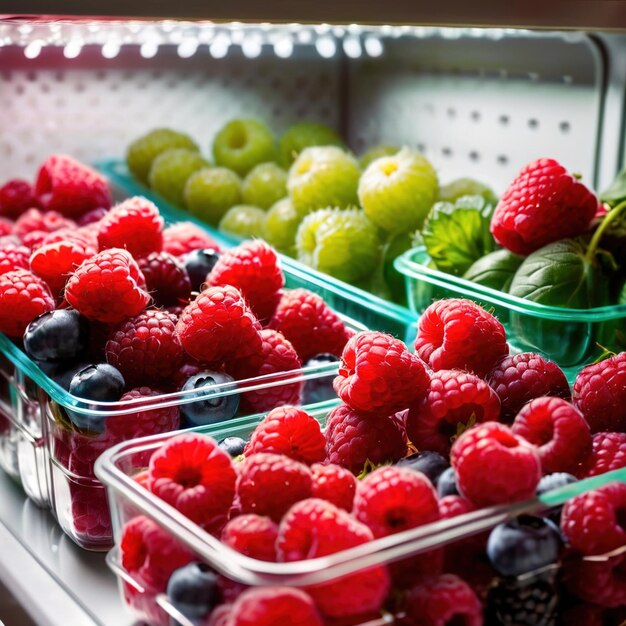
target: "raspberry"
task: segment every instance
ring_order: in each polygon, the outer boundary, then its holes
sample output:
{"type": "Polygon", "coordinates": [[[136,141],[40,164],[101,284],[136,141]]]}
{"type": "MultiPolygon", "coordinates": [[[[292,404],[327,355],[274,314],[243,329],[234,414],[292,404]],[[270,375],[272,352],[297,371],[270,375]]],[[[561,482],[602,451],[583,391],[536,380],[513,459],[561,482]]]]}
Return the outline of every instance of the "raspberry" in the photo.
{"type": "Polygon", "coordinates": [[[382,537],[414,528],[440,519],[436,493],[428,478],[419,472],[396,467],[383,467],[374,471],[359,483],[354,501],[354,517],[371,529],[375,537],[382,537]]]}
{"type": "MultiPolygon", "coordinates": [[[[599,606],[610,607],[623,607],[626,603],[626,555],[622,554],[603,560],[583,560],[571,563],[565,571],[565,582],[570,591],[581,599],[599,606]]],[[[602,621],[603,626],[606,621],[602,621]]]]}
{"type": "Polygon", "coordinates": [[[106,179],[95,170],[64,155],[52,155],[44,163],[39,170],[35,186],[35,192],[46,209],[57,211],[69,217],[77,217],[94,209],[103,207],[108,209],[111,205],[111,196],[106,179]]]}
{"type": "MultiPolygon", "coordinates": [[[[108,213],[108,209],[101,207],[100,208],[94,209],[84,214],[77,218],[77,224],[82,227],[92,226],[96,227],[101,219],[108,213]]],[[[93,229],[97,231],[97,227],[93,229]]]]}
{"type": "Polygon", "coordinates": [[[0,242],[3,238],[12,236],[14,223],[8,219],[0,216],[0,242]]]}
{"type": "Polygon", "coordinates": [[[621,523],[626,512],[626,483],[611,483],[596,490],[587,492],[574,497],[565,503],[561,517],[561,528],[573,548],[586,556],[599,555],[609,552],[626,544],[626,530],[622,527],[621,523]]]}
{"type": "Polygon", "coordinates": [[[228,626],[228,622],[232,611],[232,604],[222,604],[214,609],[205,619],[199,622],[199,626],[228,626]]]}
{"type": "Polygon", "coordinates": [[[571,404],[561,398],[547,397],[540,397],[526,404],[517,415],[511,429],[516,434],[537,446],[543,473],[548,474],[556,472],[573,472],[578,464],[591,450],[591,436],[588,424],[582,414],[571,404]]]}
{"type": "Polygon", "coordinates": [[[311,496],[312,486],[311,473],[307,466],[281,455],[265,453],[258,453],[246,458],[240,467],[237,483],[237,493],[243,513],[254,513],[258,515],[265,515],[278,522],[290,507],[295,503],[311,496]]]}
{"type": "Polygon", "coordinates": [[[176,321],[174,316],[159,310],[148,310],[126,321],[113,332],[105,347],[105,351],[107,362],[117,368],[122,374],[128,384],[145,383],[168,380],[183,363],[183,351],[175,331],[176,321]]]}
{"type": "Polygon", "coordinates": [[[239,289],[255,314],[261,320],[266,320],[271,317],[280,298],[280,290],[284,284],[284,277],[280,268],[276,254],[267,244],[259,240],[254,240],[243,244],[224,253],[219,259],[207,278],[207,283],[212,286],[221,286],[230,285],[239,289]]]}
{"type": "Polygon", "coordinates": [[[174,571],[192,561],[193,557],[189,551],[175,540],[169,533],[145,516],[139,516],[128,522],[123,528],[120,543],[121,564],[130,575],[137,578],[138,582],[147,586],[146,591],[165,592],[169,578],[174,571]]]}
{"type": "Polygon", "coordinates": [[[29,182],[19,179],[13,179],[5,183],[0,189],[0,215],[15,220],[24,212],[30,208],[35,208],[39,207],[39,203],[35,196],[33,188],[29,182]]]}
{"type": "Polygon", "coordinates": [[[433,370],[450,369],[467,370],[481,377],[485,376],[499,360],[508,354],[508,347],[503,326],[495,317],[473,302],[461,299],[437,300],[425,310],[418,322],[418,332],[415,344],[416,354],[429,364],[433,370]]]}
{"type": "Polygon", "coordinates": [[[222,542],[233,549],[249,557],[271,562],[276,561],[276,550],[275,545],[279,527],[270,518],[252,514],[238,516],[227,523],[222,532],[221,537],[222,542]]]}
{"type": "MultiPolygon", "coordinates": [[[[298,503],[291,508],[280,523],[277,547],[279,560],[285,562],[297,561],[325,556],[372,541],[373,535],[369,528],[351,517],[347,512],[323,500],[312,498],[298,503]]],[[[341,617],[379,610],[389,590],[389,578],[387,570],[384,566],[378,566],[329,582],[316,585],[307,589],[322,612],[329,617],[341,617]]]]}
{"type": "Polygon", "coordinates": [[[109,323],[119,323],[125,318],[137,315],[146,308],[151,298],[145,290],[145,280],[132,256],[125,250],[112,248],[99,253],[83,263],[70,278],[66,284],[65,297],[70,304],[89,319],[109,323]]]}
{"type": "Polygon", "coordinates": [[[359,209],[323,208],[315,211],[304,218],[297,231],[295,241],[299,261],[317,270],[347,282],[354,283],[371,280],[381,261],[382,245],[378,227],[359,209]]]}
{"type": "Polygon", "coordinates": [[[207,288],[184,309],[180,316],[176,327],[182,346],[189,355],[201,361],[209,362],[218,361],[237,352],[243,348],[248,351],[260,350],[261,338],[259,334],[260,326],[240,292],[232,286],[207,288]]]}
{"type": "Polygon", "coordinates": [[[331,463],[339,465],[348,469],[354,473],[359,475],[367,461],[376,465],[388,462],[394,462],[406,455],[407,445],[402,432],[397,424],[391,420],[365,414],[360,414],[345,405],[340,405],[332,410],[327,417],[325,434],[326,442],[327,460],[331,463]]]}
{"type": "MultiPolygon", "coordinates": [[[[269,375],[280,372],[292,372],[301,368],[302,364],[295,350],[289,341],[279,332],[269,329],[260,330],[261,345],[259,351],[252,354],[240,354],[237,359],[227,362],[226,369],[238,380],[269,375]]],[[[242,407],[251,413],[267,411],[286,404],[298,404],[301,398],[302,382],[267,387],[244,393],[242,397],[242,407]]]]}
{"type": "Polygon", "coordinates": [[[462,624],[466,626],[483,626],[483,614],[480,600],[466,582],[454,575],[445,574],[411,589],[406,599],[406,611],[409,618],[413,620],[415,624],[422,624],[430,626],[445,626],[449,624],[462,624]]]}
{"type": "Polygon", "coordinates": [[[539,159],[530,163],[523,168],[502,196],[493,214],[491,224],[491,233],[500,244],[517,254],[527,255],[549,243],[566,238],[572,238],[584,233],[595,214],[599,204],[594,194],[590,191],[554,159],[539,159]]]}
{"type": "Polygon", "coordinates": [[[224,523],[234,497],[235,491],[236,472],[232,465],[229,455],[222,451],[214,440],[198,434],[182,434],[172,438],[153,454],[150,460],[148,485],[152,492],[195,522],[208,529],[212,529],[224,523]]]}
{"type": "Polygon", "coordinates": [[[231,613],[226,623],[229,626],[276,626],[280,625],[299,626],[323,626],[323,622],[310,596],[300,589],[287,587],[267,587],[250,589],[241,594],[232,607],[231,613]]]}
{"type": "Polygon", "coordinates": [[[441,370],[432,374],[427,394],[420,403],[413,405],[408,412],[406,419],[406,427],[407,435],[414,446],[420,450],[434,451],[447,456],[453,441],[459,432],[476,423],[491,421],[498,421],[500,413],[500,402],[496,394],[487,383],[473,374],[451,370],[441,370]]]}
{"type": "Polygon", "coordinates": [[[33,252],[30,258],[30,267],[33,272],[45,280],[54,294],[61,294],[70,275],[86,260],[92,257],[98,251],[94,248],[81,243],[75,239],[70,241],[70,239],[42,245],[33,252]]]}
{"type": "Polygon", "coordinates": [[[626,430],[626,352],[622,352],[610,358],[588,366],[580,371],[575,381],[573,391],[574,403],[583,414],[590,426],[593,434],[602,431],[615,431],[622,432],[626,430]]]}
{"type": "Polygon", "coordinates": [[[166,252],[153,252],[147,256],[139,259],[138,264],[145,278],[148,290],[158,306],[172,306],[182,303],[187,303],[191,294],[191,283],[188,275],[182,263],[174,256],[166,252]]]}
{"type": "Polygon", "coordinates": [[[440,499],[438,504],[440,517],[442,519],[449,519],[470,513],[476,510],[476,508],[470,501],[463,497],[458,495],[449,495],[440,499]]]}
{"type": "Polygon", "coordinates": [[[350,336],[350,333],[339,316],[331,310],[321,297],[305,289],[294,289],[283,292],[270,323],[269,327],[279,331],[291,342],[303,362],[320,353],[328,353],[339,356],[350,336]]]}
{"type": "Polygon", "coordinates": [[[88,250],[91,256],[98,252],[98,246],[96,234],[87,228],[77,228],[74,226],[68,226],[46,234],[41,243],[41,246],[63,242],[71,242],[76,243],[88,250]]]}
{"type": "Polygon", "coordinates": [[[28,248],[22,245],[8,243],[1,246],[0,249],[0,274],[4,274],[11,271],[19,269],[29,269],[29,262],[30,252],[28,248]]]}
{"type": "Polygon", "coordinates": [[[38,237],[44,238],[46,233],[50,233],[65,228],[75,228],[75,223],[71,220],[64,217],[61,213],[54,211],[49,211],[43,212],[36,208],[32,208],[23,213],[17,220],[14,226],[13,233],[23,239],[28,235],[37,233],[38,237]]]}
{"type": "Polygon", "coordinates": [[[105,434],[112,442],[118,442],[150,435],[170,432],[178,429],[180,422],[179,410],[177,406],[164,406],[152,409],[142,409],[141,399],[147,400],[163,393],[148,387],[141,387],[130,390],[119,399],[121,403],[138,401],[137,411],[130,414],[110,415],[104,420],[105,434]]]}
{"type": "Polygon", "coordinates": [[[303,410],[292,406],[284,406],[273,409],[254,430],[245,448],[244,455],[248,456],[261,452],[283,454],[295,460],[309,465],[325,459],[325,438],[321,431],[320,423],[303,410]]]}
{"type": "Polygon", "coordinates": [[[499,396],[501,403],[501,421],[510,424],[521,408],[530,400],[544,396],[555,396],[569,401],[571,397],[569,385],[563,372],[555,363],[546,359],[535,353],[522,353],[507,356],[503,359],[492,369],[487,378],[489,384],[499,396]]]}
{"type": "Polygon", "coordinates": [[[606,473],[606,472],[626,467],[626,433],[606,432],[601,432],[593,435],[592,440],[592,448],[590,454],[582,462],[577,474],[580,477],[590,477],[606,473]]]}
{"type": "Polygon", "coordinates": [[[354,475],[348,470],[338,465],[330,464],[315,464],[311,466],[313,482],[312,497],[322,499],[328,501],[336,506],[349,512],[353,510],[353,504],[357,486],[357,481],[354,475]]]}
{"type": "Polygon", "coordinates": [[[198,249],[211,248],[219,251],[220,247],[212,237],[199,227],[191,222],[179,222],[166,228],[163,232],[163,241],[162,250],[174,256],[182,256],[190,252],[198,249]]]}
{"type": "Polygon", "coordinates": [[[6,273],[0,276],[0,331],[11,337],[21,338],[28,324],[39,315],[55,308],[54,300],[47,285],[39,278],[27,270],[17,269],[6,273]]]}
{"type": "Polygon", "coordinates": [[[344,348],[338,373],[333,383],[334,388],[338,395],[347,405],[356,410],[371,412],[379,412],[387,415],[406,408],[423,397],[427,393],[429,377],[422,361],[408,351],[405,345],[399,340],[389,335],[379,332],[362,332],[350,339],[344,348]]]}
{"type": "Polygon", "coordinates": [[[478,506],[486,506],[517,501],[533,497],[538,483],[541,477],[541,464],[537,449],[504,425],[494,422],[487,422],[465,432],[456,440],[451,449],[451,463],[457,474],[457,483],[462,494],[478,506]]]}
{"type": "Polygon", "coordinates": [[[100,221],[98,225],[98,241],[101,250],[109,248],[121,248],[126,249],[135,257],[144,256],[152,252],[160,251],[162,247],[164,222],[156,205],[145,198],[137,196],[125,200],[111,209],[100,221]]]}

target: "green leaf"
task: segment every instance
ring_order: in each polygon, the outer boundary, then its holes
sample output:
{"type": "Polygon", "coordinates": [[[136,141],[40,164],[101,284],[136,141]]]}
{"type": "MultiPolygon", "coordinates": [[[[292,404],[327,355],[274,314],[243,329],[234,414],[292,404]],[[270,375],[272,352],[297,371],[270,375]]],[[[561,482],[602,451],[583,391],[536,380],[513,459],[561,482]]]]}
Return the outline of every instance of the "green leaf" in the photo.
{"type": "Polygon", "coordinates": [[[476,261],[467,271],[464,275],[464,278],[493,289],[504,292],[508,292],[510,286],[514,276],[524,259],[524,257],[519,256],[505,249],[501,249],[490,253],[476,261]]]}
{"type": "Polygon", "coordinates": [[[596,265],[589,262],[585,257],[587,247],[577,240],[566,239],[544,246],[527,257],[517,271],[512,281],[509,291],[511,295],[552,306],[584,309],[601,305],[606,298],[599,286],[607,282],[599,277],[596,265]]]}
{"type": "Polygon", "coordinates": [[[602,202],[606,202],[613,206],[626,199],[626,168],[620,172],[608,188],[604,192],[600,194],[600,199],[602,202]]]}
{"type": "Polygon", "coordinates": [[[457,275],[463,275],[475,261],[494,250],[496,245],[490,231],[490,221],[494,206],[481,196],[463,196],[454,203],[438,202],[432,208],[422,230],[422,237],[428,253],[440,270],[457,275]]]}

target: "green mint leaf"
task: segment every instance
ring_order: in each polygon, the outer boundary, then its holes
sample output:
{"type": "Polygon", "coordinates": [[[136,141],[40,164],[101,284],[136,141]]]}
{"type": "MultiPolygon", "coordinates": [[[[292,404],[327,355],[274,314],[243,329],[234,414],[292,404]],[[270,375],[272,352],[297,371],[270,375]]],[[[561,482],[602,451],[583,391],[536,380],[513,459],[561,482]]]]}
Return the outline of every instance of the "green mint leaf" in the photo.
{"type": "Polygon", "coordinates": [[[623,169],[616,177],[609,187],[599,195],[601,201],[608,203],[613,206],[625,200],[626,200],[626,169],[623,169]]]}
{"type": "Polygon", "coordinates": [[[519,256],[505,249],[501,249],[490,253],[481,258],[472,264],[463,277],[481,285],[503,292],[508,292],[509,288],[514,276],[522,262],[524,261],[524,257],[519,256]]]}

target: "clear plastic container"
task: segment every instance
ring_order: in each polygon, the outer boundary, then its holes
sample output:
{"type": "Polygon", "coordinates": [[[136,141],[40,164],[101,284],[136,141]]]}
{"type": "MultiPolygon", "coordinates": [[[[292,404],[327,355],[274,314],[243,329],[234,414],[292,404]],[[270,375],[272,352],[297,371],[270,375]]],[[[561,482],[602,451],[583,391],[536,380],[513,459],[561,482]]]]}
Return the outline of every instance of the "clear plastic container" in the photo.
{"type": "Polygon", "coordinates": [[[424,247],[417,247],[396,258],[395,268],[404,275],[409,304],[412,310],[420,314],[435,300],[442,298],[461,297],[475,301],[494,313],[505,326],[508,341],[514,351],[530,351],[537,352],[556,362],[564,371],[570,382],[574,380],[579,370],[585,365],[594,361],[607,349],[616,352],[626,349],[626,305],[605,306],[583,310],[550,306],[515,297],[429,267],[430,259],[424,247]]]}
{"type": "MultiPolygon", "coordinates": [[[[582,567],[580,559],[569,556],[557,564],[512,581],[498,578],[484,556],[485,533],[495,526],[517,516],[538,514],[562,504],[576,495],[614,481],[626,482],[626,468],[581,481],[528,501],[488,508],[386,537],[325,557],[289,563],[272,563],[249,558],[232,550],[136,482],[133,478],[144,469],[152,453],[170,439],[173,435],[162,435],[120,444],[104,453],[96,463],[96,474],[107,487],[117,541],[125,524],[139,515],[148,517],[189,548],[197,557],[231,582],[246,585],[273,585],[303,587],[337,581],[382,567],[388,570],[396,587],[420,580],[422,576],[446,571],[470,579],[485,601],[494,588],[500,590],[513,583],[525,586],[537,580],[540,585],[556,586],[556,578],[582,567]]],[[[164,593],[151,591],[122,567],[116,547],[109,555],[108,562],[118,577],[122,596],[137,618],[153,625],[168,626],[170,616],[189,626],[169,603],[164,593]]],[[[218,440],[227,436],[248,436],[262,416],[258,415],[232,422],[227,426],[196,429],[218,440]]],[[[591,557],[589,563],[609,562],[617,567],[626,561],[626,555],[622,550],[606,555],[591,557]]],[[[368,626],[396,623],[390,613],[362,619],[368,626]]],[[[322,424],[330,408],[330,403],[311,412],[322,424]]],[[[554,611],[562,618],[566,607],[553,606],[554,611]]]]}
{"type": "MultiPolygon", "coordinates": [[[[287,288],[296,288],[303,287],[316,292],[335,310],[365,325],[370,329],[388,332],[408,343],[412,343],[415,337],[417,316],[407,308],[387,301],[370,293],[312,269],[286,256],[280,255],[287,288]]],[[[129,172],[125,162],[116,159],[98,161],[95,165],[110,181],[130,195],[142,195],[151,199],[158,205],[164,218],[174,221],[185,220],[192,221],[204,229],[221,245],[225,247],[236,245],[241,241],[237,238],[213,228],[190,214],[170,204],[160,196],[135,180],[129,172]]]]}

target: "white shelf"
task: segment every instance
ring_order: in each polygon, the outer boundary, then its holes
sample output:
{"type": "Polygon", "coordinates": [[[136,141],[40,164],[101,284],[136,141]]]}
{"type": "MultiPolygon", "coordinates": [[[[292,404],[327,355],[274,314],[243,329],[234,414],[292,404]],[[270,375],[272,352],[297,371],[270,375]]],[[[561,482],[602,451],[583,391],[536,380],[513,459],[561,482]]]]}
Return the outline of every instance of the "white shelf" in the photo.
{"type": "Polygon", "coordinates": [[[77,547],[60,529],[49,512],[38,508],[24,496],[23,492],[4,473],[0,473],[0,579],[39,626],[130,626],[135,622],[123,606],[114,576],[105,565],[104,554],[86,552],[77,547]]]}

